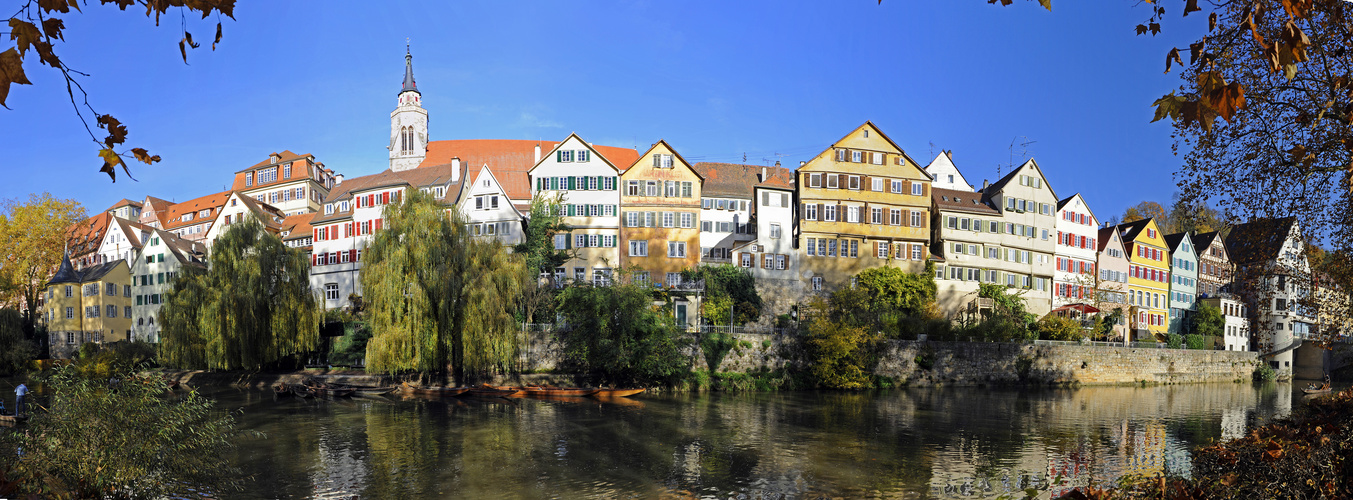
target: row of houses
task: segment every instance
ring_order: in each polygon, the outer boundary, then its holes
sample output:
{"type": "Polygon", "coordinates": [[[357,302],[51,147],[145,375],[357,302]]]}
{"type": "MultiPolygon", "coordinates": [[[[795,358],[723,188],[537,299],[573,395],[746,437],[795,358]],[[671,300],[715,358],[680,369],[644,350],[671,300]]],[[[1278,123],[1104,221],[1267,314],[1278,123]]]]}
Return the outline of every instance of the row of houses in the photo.
{"type": "MultiPolygon", "coordinates": [[[[125,200],[71,229],[71,272],[59,273],[48,298],[53,345],[75,346],[85,338],[157,338],[154,316],[174,273],[183,266],[202,266],[215,238],[244,217],[258,219],[289,246],[310,254],[312,284],[328,308],[346,307],[361,297],[362,251],[384,226],[382,209],[415,189],[431,195],[460,217],[474,235],[509,245],[521,242],[535,196],[559,199],[566,232],[554,235],[554,247],[569,250],[572,259],[542,277],[557,283],[608,284],[624,268],[634,280],[673,292],[674,312],[683,324],[698,324],[698,284],[682,282],[681,271],[703,264],[729,264],[747,269],[755,278],[771,315],[788,312],[808,297],[846,286],[864,269],[887,266],[918,273],[932,266],[939,287],[938,306],[953,319],[979,318],[990,305],[976,296],[981,283],[999,284],[1018,291],[1031,313],[1082,316],[1118,311],[1115,335],[1128,340],[1184,332],[1190,315],[1201,302],[1214,304],[1226,314],[1225,350],[1282,351],[1310,332],[1317,318],[1290,307],[1307,292],[1293,284],[1262,303],[1242,295],[1236,284],[1246,269],[1264,269],[1276,279],[1308,269],[1299,228],[1293,219],[1260,220],[1234,227],[1229,234],[1163,234],[1152,219],[1105,225],[1080,194],[1059,195],[1037,162],[1031,159],[979,188],[966,179],[947,150],[923,166],[874,124],[866,121],[795,168],[689,161],[662,139],[644,150],[592,144],[574,133],[559,141],[501,140],[429,140],[427,117],[407,53],[405,75],[391,119],[388,169],[348,180],[308,155],[284,151],[236,172],[230,190],[178,203],[148,196],[140,201],[125,200]],[[121,277],[117,262],[127,263],[123,317],[101,310],[99,329],[77,322],[81,295],[55,285],[121,277]]],[[[1290,363],[1290,351],[1276,354],[1279,369],[1290,363]]]]}

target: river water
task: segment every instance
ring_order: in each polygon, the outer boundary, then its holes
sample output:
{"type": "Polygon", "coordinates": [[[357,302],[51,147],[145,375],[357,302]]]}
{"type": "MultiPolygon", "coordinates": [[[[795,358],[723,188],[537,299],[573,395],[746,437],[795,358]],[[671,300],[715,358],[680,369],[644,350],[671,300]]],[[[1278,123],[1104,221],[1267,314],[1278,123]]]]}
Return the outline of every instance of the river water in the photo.
{"type": "Polygon", "coordinates": [[[264,435],[241,437],[237,460],[253,478],[246,491],[230,498],[824,498],[990,498],[1063,475],[1068,482],[1054,492],[1082,484],[1106,484],[1125,474],[1189,473],[1191,447],[1214,440],[1240,436],[1259,423],[1289,414],[1303,399],[1290,383],[1258,385],[1225,383],[1150,387],[1093,387],[1074,389],[969,388],[904,389],[866,393],[815,392],[643,395],[630,401],[503,399],[411,399],[387,397],[326,400],[275,399],[270,390],[202,388],[225,409],[238,410],[242,427],[264,435]]]}

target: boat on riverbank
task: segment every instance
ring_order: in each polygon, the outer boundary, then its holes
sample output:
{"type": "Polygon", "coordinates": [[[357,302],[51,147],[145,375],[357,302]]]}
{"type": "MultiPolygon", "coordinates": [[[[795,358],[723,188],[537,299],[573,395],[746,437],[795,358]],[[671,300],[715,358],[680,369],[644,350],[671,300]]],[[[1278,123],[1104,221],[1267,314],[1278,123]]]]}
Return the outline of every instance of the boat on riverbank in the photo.
{"type": "Polygon", "coordinates": [[[275,395],[279,397],[286,397],[292,395],[285,383],[279,383],[272,387],[275,395]]]}
{"type": "Polygon", "coordinates": [[[310,398],[314,397],[314,392],[309,388],[302,385],[289,385],[288,388],[292,394],[298,397],[303,398],[310,398]]]}
{"type": "Polygon", "coordinates": [[[600,391],[600,389],[592,388],[562,387],[542,386],[529,386],[522,388],[527,396],[538,397],[580,397],[592,395],[600,391]]]}
{"type": "Polygon", "coordinates": [[[526,392],[523,388],[507,387],[483,386],[477,386],[469,388],[468,393],[473,396],[482,397],[511,397],[524,395],[526,392]]]}
{"type": "Polygon", "coordinates": [[[399,389],[399,387],[393,386],[387,387],[352,387],[357,395],[382,395],[387,394],[399,389]]]}
{"type": "Polygon", "coordinates": [[[636,389],[606,389],[604,388],[591,395],[600,398],[612,398],[627,397],[639,394],[645,392],[646,389],[642,388],[636,389]]]}
{"type": "Polygon", "coordinates": [[[423,386],[416,386],[405,382],[401,384],[402,390],[407,394],[423,396],[452,397],[461,395],[472,389],[467,387],[445,387],[423,386]]]}
{"type": "Polygon", "coordinates": [[[28,415],[0,415],[0,423],[10,424],[10,425],[23,423],[27,421],[29,417],[28,415]]]}

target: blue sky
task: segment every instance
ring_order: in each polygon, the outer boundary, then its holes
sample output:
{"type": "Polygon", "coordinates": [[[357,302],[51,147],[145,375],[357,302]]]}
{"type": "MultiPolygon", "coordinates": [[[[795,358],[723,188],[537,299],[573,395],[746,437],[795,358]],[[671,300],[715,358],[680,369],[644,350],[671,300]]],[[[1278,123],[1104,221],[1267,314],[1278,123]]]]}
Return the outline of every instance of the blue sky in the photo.
{"type": "Polygon", "coordinates": [[[224,190],[235,172],[284,149],[309,154],[350,178],[378,172],[387,166],[389,119],[402,78],[405,37],[412,39],[415,72],[434,140],[488,138],[561,140],[572,131],[597,144],[640,148],[664,138],[690,160],[796,165],[870,119],[923,165],[945,148],[971,182],[997,178],[997,166],[1010,162],[1012,140],[1035,142],[1014,151],[1017,164],[1024,149],[1042,165],[1055,191],[1064,197],[1080,191],[1103,220],[1144,199],[1169,202],[1180,158],[1172,154],[1169,124],[1151,122],[1150,102],[1179,85],[1177,75],[1162,75],[1164,53],[1205,29],[1204,15],[1181,19],[1171,12],[1166,31],[1154,38],[1137,36],[1132,28],[1150,14],[1130,1],[1056,1],[1052,13],[1024,0],[1003,8],[978,0],[906,1],[841,0],[829,2],[715,1],[663,2],[333,2],[320,10],[311,2],[242,2],[224,25],[224,40],[214,53],[209,47],[216,20],[185,19],[201,46],[183,63],[178,54],[180,16],[163,19],[159,28],[139,13],[90,4],[83,14],[65,16],[66,42],[57,45],[63,61],[91,76],[82,80],[96,110],[116,116],[131,129],[128,147],[142,146],[165,159],[152,167],[134,163],[135,182],[120,176],[115,184],[98,171],[96,149],[73,112],[58,73],[32,63],[25,66],[34,85],[12,87],[0,124],[4,177],[0,199],[44,191],[81,201],[93,213],[123,198],[139,200],[147,194],[180,201],[224,190]]]}

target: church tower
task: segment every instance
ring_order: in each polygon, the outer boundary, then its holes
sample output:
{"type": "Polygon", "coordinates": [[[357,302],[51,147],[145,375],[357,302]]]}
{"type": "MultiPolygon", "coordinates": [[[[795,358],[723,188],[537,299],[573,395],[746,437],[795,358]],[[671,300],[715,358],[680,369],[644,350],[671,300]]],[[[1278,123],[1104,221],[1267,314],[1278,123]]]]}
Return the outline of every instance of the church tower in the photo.
{"type": "Polygon", "coordinates": [[[428,119],[427,112],[421,105],[421,93],[417,90],[413,74],[411,53],[406,45],[406,65],[402,89],[398,95],[398,106],[391,114],[391,138],[388,148],[390,152],[390,171],[402,171],[416,168],[426,156],[428,137],[428,119]]]}

